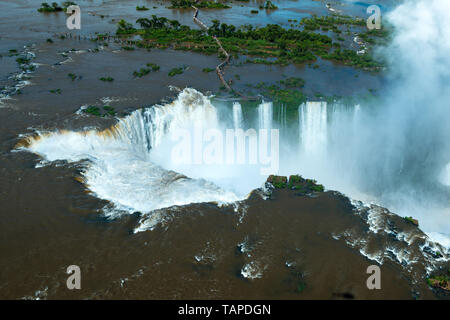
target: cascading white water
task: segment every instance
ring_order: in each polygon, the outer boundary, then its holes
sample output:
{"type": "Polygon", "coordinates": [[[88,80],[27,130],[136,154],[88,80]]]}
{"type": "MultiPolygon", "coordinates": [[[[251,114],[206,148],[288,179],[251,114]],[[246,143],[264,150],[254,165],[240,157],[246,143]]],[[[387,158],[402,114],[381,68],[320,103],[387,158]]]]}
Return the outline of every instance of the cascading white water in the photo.
{"type": "MultiPolygon", "coordinates": [[[[353,118],[347,121],[327,121],[329,111],[324,103],[305,103],[299,110],[299,123],[302,154],[308,157],[300,157],[284,151],[297,144],[298,140],[284,142],[283,159],[289,159],[287,164],[281,164],[282,174],[300,173],[310,178],[315,178],[328,187],[347,192],[345,183],[375,197],[378,203],[401,215],[413,216],[419,219],[421,227],[426,232],[435,231],[445,236],[450,234],[448,196],[443,186],[436,187],[438,178],[445,185],[450,184],[447,164],[450,157],[450,133],[448,103],[450,96],[449,78],[450,70],[450,22],[448,15],[450,4],[447,0],[407,0],[391,14],[391,21],[396,29],[392,45],[386,49],[393,80],[384,89],[377,104],[372,106],[362,105],[360,111],[355,110],[353,118]],[[446,200],[447,206],[442,211],[442,205],[446,200]]],[[[225,170],[203,167],[194,175],[167,165],[167,154],[163,148],[168,133],[174,128],[199,120],[204,124],[217,124],[217,120],[212,120],[204,113],[190,117],[185,115],[199,112],[203,99],[192,92],[183,91],[177,101],[169,106],[172,110],[163,106],[136,112],[121,121],[114,129],[103,132],[58,132],[41,136],[31,141],[28,149],[41,155],[48,160],[80,161],[87,158],[92,162],[83,174],[86,185],[97,195],[129,210],[148,211],[173,205],[204,201],[230,201],[241,198],[227,188],[250,182],[245,188],[250,191],[252,186],[259,186],[255,175],[233,166],[225,170]],[[200,178],[210,179],[212,173],[223,174],[215,185],[200,178]],[[169,170],[174,170],[200,179],[190,179],[169,170]],[[176,103],[180,103],[184,106],[177,110],[176,103]]],[[[258,109],[258,127],[272,129],[272,103],[262,103],[258,109]]]]}
{"type": "Polygon", "coordinates": [[[273,106],[271,102],[264,102],[259,105],[258,110],[258,115],[259,119],[258,126],[259,124],[259,129],[266,129],[270,132],[272,128],[273,114],[273,106]]]}
{"type": "Polygon", "coordinates": [[[306,156],[318,157],[322,156],[326,153],[327,143],[327,106],[326,102],[306,102],[299,107],[299,128],[301,147],[301,152],[306,156]]]}
{"type": "MultiPolygon", "coordinates": [[[[224,203],[237,201],[243,198],[212,183],[203,179],[193,179],[165,168],[152,158],[152,154],[173,130],[190,126],[197,121],[213,126],[218,126],[216,110],[202,94],[192,89],[185,89],[173,103],[163,106],[158,106],[133,112],[130,116],[120,120],[114,127],[100,132],[95,130],[80,132],[61,131],[42,134],[29,139],[27,149],[42,156],[46,161],[65,160],[72,162],[89,160],[89,164],[82,174],[83,181],[93,194],[114,204],[116,209],[109,213],[114,214],[119,211],[136,212],[149,212],[156,209],[199,202],[213,202],[224,203]]],[[[166,155],[164,161],[170,161],[170,157],[166,155]]]]}
{"type": "Polygon", "coordinates": [[[234,102],[233,105],[233,119],[234,129],[242,129],[243,127],[243,118],[242,107],[240,103],[238,102],[234,102]]]}
{"type": "MultiPolygon", "coordinates": [[[[40,155],[44,159],[40,165],[57,160],[65,160],[69,162],[89,161],[81,179],[91,192],[99,198],[110,201],[115,207],[109,211],[110,216],[123,212],[140,212],[147,213],[158,209],[201,202],[229,203],[244,199],[250,191],[262,185],[266,178],[260,171],[260,164],[242,163],[217,163],[209,164],[204,162],[206,150],[212,146],[207,143],[211,137],[207,138],[208,134],[215,133],[224,139],[226,130],[219,121],[217,109],[211,103],[209,99],[194,89],[185,88],[174,102],[166,105],[159,105],[135,111],[112,127],[102,131],[93,130],[76,132],[66,131],[59,131],[48,133],[39,133],[35,136],[28,138],[18,146],[40,155]],[[174,146],[189,145],[188,150],[193,157],[192,162],[180,163],[174,146]],[[186,141],[174,141],[174,135],[189,137],[186,141]],[[197,156],[201,163],[195,163],[197,156]]],[[[271,128],[272,106],[269,102],[261,105],[261,125],[265,128],[271,128]]],[[[236,103],[233,107],[236,127],[243,127],[242,107],[236,103]]]]}
{"type": "Polygon", "coordinates": [[[287,124],[286,109],[286,105],[282,105],[278,106],[278,120],[280,128],[286,128],[287,124]]]}

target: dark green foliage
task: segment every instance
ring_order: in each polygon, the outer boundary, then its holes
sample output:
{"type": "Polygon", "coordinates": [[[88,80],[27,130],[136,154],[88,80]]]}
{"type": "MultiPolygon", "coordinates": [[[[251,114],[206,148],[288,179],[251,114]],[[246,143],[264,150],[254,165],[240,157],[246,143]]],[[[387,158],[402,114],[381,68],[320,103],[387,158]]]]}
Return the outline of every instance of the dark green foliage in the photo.
{"type": "Polygon", "coordinates": [[[279,81],[279,83],[287,87],[292,88],[300,88],[304,87],[305,82],[302,78],[294,77],[290,77],[286,79],[279,81]]]}
{"type": "Polygon", "coordinates": [[[71,73],[68,74],[69,79],[70,77],[73,82],[77,77],[75,74],[71,73]]]}
{"type": "Polygon", "coordinates": [[[99,108],[95,106],[88,106],[88,107],[82,110],[82,112],[98,116],[102,116],[101,115],[99,108]]]}
{"type": "Polygon", "coordinates": [[[138,71],[134,71],[133,74],[133,76],[137,77],[141,77],[150,73],[151,70],[146,68],[142,68],[138,71]]]}
{"type": "Polygon", "coordinates": [[[323,54],[322,58],[339,61],[347,65],[355,66],[357,67],[370,69],[379,68],[383,65],[373,60],[371,56],[366,53],[359,56],[355,51],[347,49],[342,50],[338,49],[330,54],[323,54]]]}
{"type": "Polygon", "coordinates": [[[141,77],[146,75],[153,71],[154,72],[158,71],[160,68],[161,67],[157,65],[152,63],[148,63],[145,65],[149,68],[142,68],[138,71],[134,71],[133,74],[136,77],[141,77]]]}
{"type": "Polygon", "coordinates": [[[38,10],[38,12],[44,13],[55,12],[60,12],[64,11],[65,12],[69,6],[73,5],[77,5],[76,4],[75,2],[67,1],[65,2],[63,2],[62,5],[58,5],[58,3],[54,2],[53,1],[51,5],[50,6],[47,2],[41,3],[41,7],[38,10]]]}
{"type": "Polygon", "coordinates": [[[136,6],[136,10],[139,11],[146,11],[150,9],[144,6],[138,7],[140,6],[136,6]]]}
{"type": "Polygon", "coordinates": [[[113,78],[108,76],[109,77],[102,77],[98,79],[105,82],[111,82],[115,80],[113,78]]]}
{"type": "Polygon", "coordinates": [[[61,94],[62,90],[61,92],[61,89],[58,88],[58,89],[49,90],[50,93],[61,94]]]}
{"type": "Polygon", "coordinates": [[[283,176],[270,175],[267,180],[267,182],[271,183],[276,189],[282,189],[286,188],[287,182],[287,177],[283,176]]]}
{"type": "Polygon", "coordinates": [[[428,285],[432,286],[433,287],[443,289],[449,291],[450,289],[450,277],[447,275],[438,275],[428,278],[427,281],[428,285]]]}
{"type": "Polygon", "coordinates": [[[203,68],[202,71],[203,72],[207,73],[215,71],[215,69],[211,68],[203,68]]]}
{"type": "Polygon", "coordinates": [[[40,9],[39,7],[38,12],[56,12],[63,11],[63,8],[59,6],[56,2],[53,2],[50,6],[49,4],[45,2],[46,3],[42,3],[40,9]]]}
{"type": "Polygon", "coordinates": [[[218,36],[225,50],[233,56],[240,54],[248,56],[255,56],[259,58],[246,59],[250,63],[257,63],[287,65],[290,63],[301,64],[315,62],[317,57],[341,62],[348,65],[374,70],[380,69],[381,64],[373,60],[369,54],[359,55],[354,50],[341,50],[339,43],[333,43],[331,38],[323,34],[297,29],[284,29],[280,25],[270,24],[263,27],[254,27],[250,24],[239,27],[222,23],[217,20],[213,20],[211,25],[207,32],[181,25],[178,21],[152,15],[152,18],[141,18],[136,21],[142,29],[136,30],[131,24],[121,20],[118,25],[117,34],[136,34],[141,36],[141,40],[136,41],[136,46],[146,48],[156,47],[161,48],[172,48],[178,50],[185,50],[210,54],[216,54],[219,48],[211,36],[218,36]]]}
{"type": "MultiPolygon", "coordinates": [[[[284,84],[287,88],[283,89],[276,85],[267,85],[264,83],[258,83],[255,87],[261,91],[265,96],[271,99],[274,103],[284,105],[288,107],[299,107],[297,106],[308,99],[299,89],[289,88],[284,84]]],[[[290,77],[287,84],[291,84],[295,83],[300,86],[302,84],[299,78],[292,78],[292,81],[290,77]]]]}
{"type": "Polygon", "coordinates": [[[417,226],[419,225],[418,220],[415,219],[411,217],[404,217],[405,221],[409,222],[417,226]]]}
{"type": "Polygon", "coordinates": [[[176,76],[174,75],[182,74],[184,72],[184,68],[180,67],[181,68],[174,68],[169,71],[168,75],[171,77],[176,76]]]}
{"type": "Polygon", "coordinates": [[[21,68],[22,70],[28,72],[26,71],[30,72],[35,70],[37,68],[33,65],[24,65],[26,66],[21,66],[21,68]]]}
{"type": "Polygon", "coordinates": [[[190,7],[195,6],[198,8],[214,8],[219,9],[232,8],[229,6],[219,2],[209,1],[203,1],[196,3],[196,1],[192,0],[171,0],[171,5],[169,8],[173,9],[176,8],[192,8],[190,7]]]}
{"type": "Polygon", "coordinates": [[[115,111],[113,107],[109,106],[104,106],[103,108],[106,112],[107,113],[102,116],[116,116],[117,112],[115,111]]]}
{"type": "Polygon", "coordinates": [[[154,72],[159,70],[160,68],[160,66],[156,64],[152,63],[147,63],[146,66],[152,68],[150,69],[154,72]]]}
{"type": "Polygon", "coordinates": [[[20,57],[16,59],[16,62],[19,64],[26,64],[30,62],[30,59],[24,58],[25,57],[20,57]]]}
{"type": "Polygon", "coordinates": [[[18,56],[19,54],[17,50],[15,49],[10,49],[9,52],[8,56],[10,57],[14,56],[18,56]]]}
{"type": "Polygon", "coordinates": [[[319,183],[318,185],[316,180],[309,179],[305,179],[298,175],[291,175],[289,178],[288,187],[289,189],[296,190],[300,191],[302,193],[319,192],[323,192],[324,190],[324,186],[320,184],[319,183]]]}
{"type": "Polygon", "coordinates": [[[258,14],[260,12],[257,10],[251,10],[250,13],[254,14],[258,14]]]}
{"type": "Polygon", "coordinates": [[[266,1],[264,5],[260,5],[259,8],[262,9],[271,10],[278,9],[278,7],[269,0],[267,1],[266,1]]]}
{"type": "Polygon", "coordinates": [[[104,117],[111,116],[113,117],[117,115],[117,113],[112,106],[104,106],[103,109],[104,113],[101,112],[100,108],[96,106],[91,105],[81,111],[84,113],[100,117],[104,117]]]}
{"type": "Polygon", "coordinates": [[[118,34],[132,34],[136,32],[137,31],[133,26],[132,24],[125,21],[125,20],[121,19],[118,23],[117,22],[118,28],[116,32],[118,34]]]}

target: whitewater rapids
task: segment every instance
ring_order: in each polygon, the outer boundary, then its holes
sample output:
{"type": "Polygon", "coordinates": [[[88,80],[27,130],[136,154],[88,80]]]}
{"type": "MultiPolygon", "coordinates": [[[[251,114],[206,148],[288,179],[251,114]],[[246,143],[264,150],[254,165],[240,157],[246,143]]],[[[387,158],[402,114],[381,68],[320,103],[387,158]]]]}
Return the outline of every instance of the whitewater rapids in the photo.
{"type": "Polygon", "coordinates": [[[114,204],[116,210],[109,212],[113,214],[122,211],[131,212],[150,212],[157,209],[202,202],[230,203],[243,199],[247,196],[226,190],[211,182],[204,179],[194,179],[168,169],[152,161],[152,153],[174,129],[188,126],[200,119],[212,126],[218,126],[216,110],[205,96],[193,89],[185,89],[174,102],[163,106],[159,105],[136,111],[124,118],[111,128],[101,131],[93,130],[76,132],[64,131],[45,133],[40,132],[20,143],[20,146],[43,157],[43,163],[59,160],[65,160],[71,163],[88,160],[88,165],[82,173],[81,180],[94,195],[101,199],[107,200],[114,204]]]}

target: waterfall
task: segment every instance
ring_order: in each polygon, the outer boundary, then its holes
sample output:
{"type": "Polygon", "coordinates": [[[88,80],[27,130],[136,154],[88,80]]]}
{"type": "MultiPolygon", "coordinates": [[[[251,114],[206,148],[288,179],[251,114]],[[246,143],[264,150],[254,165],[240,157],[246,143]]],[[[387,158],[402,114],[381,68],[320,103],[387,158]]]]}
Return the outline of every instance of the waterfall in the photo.
{"type": "Polygon", "coordinates": [[[68,131],[62,130],[46,133],[38,133],[34,136],[27,137],[16,146],[40,155],[43,159],[42,165],[58,160],[73,162],[89,160],[79,178],[92,194],[113,204],[114,208],[107,207],[112,212],[104,212],[109,216],[114,216],[118,213],[127,212],[132,213],[138,211],[144,213],[163,208],[200,202],[228,203],[242,199],[233,192],[226,190],[207,180],[188,177],[166,167],[173,161],[170,149],[166,148],[172,132],[178,129],[191,129],[199,121],[204,128],[218,127],[216,108],[210,103],[209,99],[196,90],[187,88],[183,90],[175,101],[166,105],[156,105],[149,108],[137,110],[128,116],[119,120],[117,124],[105,130],[68,131]]]}
{"type": "Polygon", "coordinates": [[[326,153],[327,141],[327,106],[326,102],[309,102],[302,104],[299,108],[299,123],[300,133],[301,149],[304,154],[310,156],[319,156],[326,153]]]}
{"type": "Polygon", "coordinates": [[[242,129],[243,127],[243,117],[241,104],[237,102],[234,102],[233,105],[233,119],[234,129],[242,129]]]}
{"type": "Polygon", "coordinates": [[[286,106],[284,105],[280,105],[278,111],[278,119],[280,128],[285,128],[287,124],[286,110],[286,106]]]}
{"type": "Polygon", "coordinates": [[[258,110],[258,115],[259,119],[258,126],[259,124],[259,129],[266,129],[270,131],[272,128],[273,110],[273,106],[271,102],[264,102],[259,105],[258,110]]]}

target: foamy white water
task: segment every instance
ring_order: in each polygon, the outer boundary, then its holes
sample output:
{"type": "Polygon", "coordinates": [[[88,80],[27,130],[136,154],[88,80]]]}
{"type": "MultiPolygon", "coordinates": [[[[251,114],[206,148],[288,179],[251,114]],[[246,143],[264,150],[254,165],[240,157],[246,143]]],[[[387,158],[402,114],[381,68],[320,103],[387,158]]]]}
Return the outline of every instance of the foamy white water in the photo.
{"type": "Polygon", "coordinates": [[[243,127],[243,118],[242,107],[240,103],[238,102],[234,102],[233,105],[233,119],[234,129],[242,129],[243,127]]]}
{"type": "Polygon", "coordinates": [[[173,103],[163,106],[155,106],[148,109],[135,111],[112,128],[99,132],[95,130],[80,132],[61,131],[49,133],[41,133],[35,138],[30,138],[28,150],[40,155],[46,161],[65,160],[69,162],[88,161],[88,166],[81,176],[85,184],[97,197],[112,202],[118,210],[147,212],[171,206],[202,202],[228,203],[243,199],[246,195],[239,197],[236,193],[228,191],[209,181],[202,179],[193,179],[165,168],[152,160],[151,151],[158,147],[171,131],[184,127],[188,127],[198,119],[213,125],[217,124],[216,111],[207,98],[193,89],[185,89],[173,103]]]}
{"type": "Polygon", "coordinates": [[[327,142],[327,106],[326,102],[307,102],[299,107],[300,122],[299,127],[301,128],[300,133],[301,148],[307,156],[322,156],[326,152],[327,142]]]}
{"type": "Polygon", "coordinates": [[[258,110],[259,122],[259,129],[266,129],[270,131],[272,127],[273,117],[273,106],[271,102],[263,102],[263,103],[259,105],[258,110]]]}

